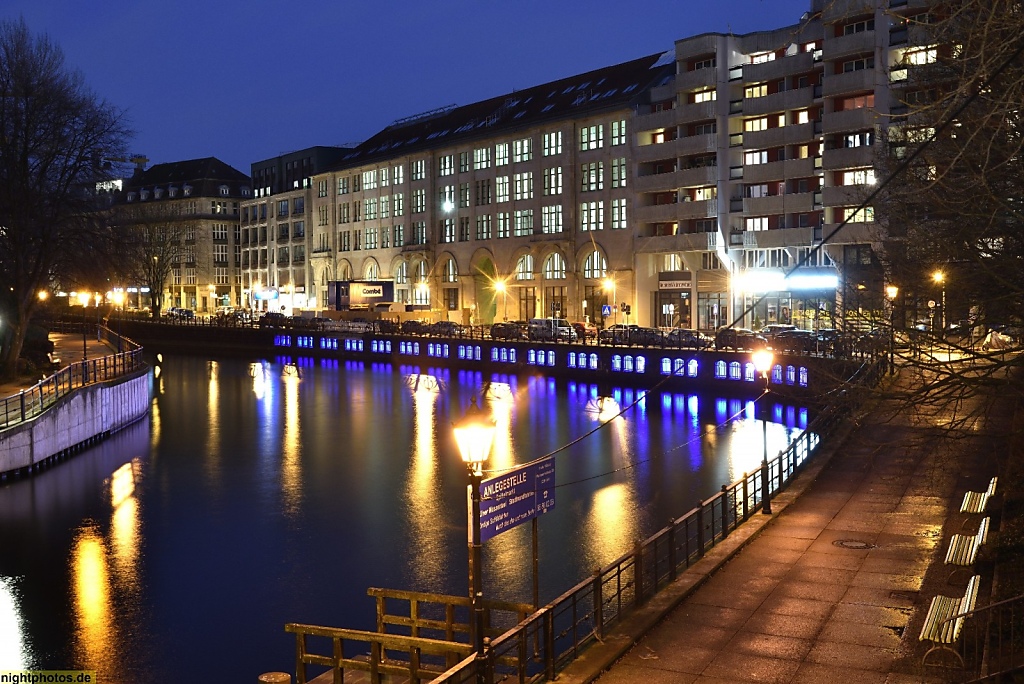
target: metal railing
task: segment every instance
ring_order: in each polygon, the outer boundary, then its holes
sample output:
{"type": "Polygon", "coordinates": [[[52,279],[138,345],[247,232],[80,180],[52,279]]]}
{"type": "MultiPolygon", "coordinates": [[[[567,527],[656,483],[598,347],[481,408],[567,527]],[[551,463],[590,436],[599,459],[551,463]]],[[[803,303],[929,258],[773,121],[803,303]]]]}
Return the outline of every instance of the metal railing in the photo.
{"type": "Polygon", "coordinates": [[[1000,679],[1014,673],[1018,676],[1024,671],[1024,594],[951,617],[947,621],[963,619],[963,627],[954,651],[962,658],[963,668],[944,668],[945,680],[956,682],[1004,681],[1019,681],[1013,678],[1000,679]]]}
{"type": "Polygon", "coordinates": [[[85,386],[112,380],[134,373],[145,366],[142,357],[142,348],[133,341],[119,336],[104,326],[99,326],[100,339],[115,346],[120,342],[122,352],[70,364],[15,395],[0,399],[0,429],[4,429],[37,417],[64,397],[85,386]]]}
{"type": "MultiPolygon", "coordinates": [[[[479,673],[485,682],[515,680],[524,683],[550,680],[593,642],[602,640],[606,632],[699,560],[753,514],[761,510],[766,490],[771,495],[785,488],[823,442],[833,434],[850,407],[834,404],[824,411],[784,450],[768,463],[766,483],[759,469],[728,485],[723,485],[722,490],[634,547],[630,552],[597,571],[485,647],[485,653],[477,658],[468,658],[438,677],[435,684],[455,684],[476,681],[479,673]]],[[[873,384],[881,375],[884,364],[875,363],[863,367],[854,380],[873,384]]]]}

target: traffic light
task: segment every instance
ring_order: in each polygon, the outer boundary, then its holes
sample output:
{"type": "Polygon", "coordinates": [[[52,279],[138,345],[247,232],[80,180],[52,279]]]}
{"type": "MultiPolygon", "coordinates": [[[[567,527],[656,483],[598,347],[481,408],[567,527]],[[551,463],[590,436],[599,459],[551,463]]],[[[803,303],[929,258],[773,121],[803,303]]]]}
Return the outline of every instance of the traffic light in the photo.
{"type": "Polygon", "coordinates": [[[627,303],[624,307],[624,312],[626,316],[629,316],[631,312],[631,306],[627,303]]]}
{"type": "Polygon", "coordinates": [[[624,302],[623,301],[620,305],[620,311],[622,312],[626,312],[627,308],[627,304],[624,302]]]}

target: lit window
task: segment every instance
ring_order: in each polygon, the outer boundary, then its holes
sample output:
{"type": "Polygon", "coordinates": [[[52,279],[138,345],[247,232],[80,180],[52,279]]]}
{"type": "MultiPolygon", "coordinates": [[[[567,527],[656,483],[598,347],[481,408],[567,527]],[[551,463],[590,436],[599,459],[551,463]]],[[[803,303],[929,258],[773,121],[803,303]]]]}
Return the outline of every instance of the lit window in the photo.
{"type": "Polygon", "coordinates": [[[580,128],[580,150],[583,151],[598,149],[604,147],[604,126],[600,124],[597,125],[587,126],[580,128]]]}
{"type": "Polygon", "coordinates": [[[711,101],[715,101],[717,97],[717,91],[712,88],[710,89],[705,89],[692,92],[693,103],[698,103],[711,101]]]}
{"type": "Polygon", "coordinates": [[[626,121],[624,120],[612,121],[610,125],[611,131],[611,135],[610,142],[611,146],[616,146],[626,144],[626,121]]]}
{"type": "Polygon", "coordinates": [[[562,153],[562,134],[559,130],[555,132],[543,134],[543,156],[550,156],[560,154],[562,153]]]}
{"type": "Polygon", "coordinates": [[[561,205],[542,206],[542,233],[559,233],[563,232],[563,214],[561,205]]]}

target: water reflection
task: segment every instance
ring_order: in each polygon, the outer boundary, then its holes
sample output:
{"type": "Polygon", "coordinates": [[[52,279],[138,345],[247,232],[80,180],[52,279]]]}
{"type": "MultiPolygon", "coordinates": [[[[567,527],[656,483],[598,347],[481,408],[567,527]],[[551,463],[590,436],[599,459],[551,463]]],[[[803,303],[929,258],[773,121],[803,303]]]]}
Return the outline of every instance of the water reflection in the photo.
{"type": "MultiPolygon", "coordinates": [[[[207,424],[207,445],[218,445],[221,426],[220,413],[220,386],[219,377],[220,363],[210,360],[208,364],[208,379],[207,404],[208,417],[207,424]]],[[[206,453],[206,459],[204,459],[204,466],[209,476],[219,478],[220,474],[220,450],[215,448],[207,448],[206,453]]]]}
{"type": "Polygon", "coordinates": [[[634,490],[625,482],[618,482],[603,487],[594,493],[583,533],[588,542],[587,558],[591,568],[602,567],[624,553],[639,539],[638,530],[637,505],[634,490]]]}
{"type": "Polygon", "coordinates": [[[17,591],[15,578],[0,577],[0,671],[11,670],[24,670],[32,667],[24,629],[24,623],[20,606],[20,592],[17,591]]]}
{"type": "Polygon", "coordinates": [[[444,528],[439,523],[443,518],[439,509],[442,500],[437,461],[438,455],[435,438],[435,405],[439,395],[439,385],[431,375],[421,382],[419,376],[415,376],[414,381],[408,384],[412,391],[413,403],[413,441],[411,453],[411,467],[405,493],[406,510],[411,528],[411,538],[418,541],[410,547],[409,562],[410,575],[415,578],[416,584],[428,591],[443,591],[437,582],[447,571],[447,555],[444,551],[444,528]]]}
{"type": "Polygon", "coordinates": [[[283,510],[290,516],[296,516],[299,512],[302,500],[302,472],[301,453],[299,391],[300,375],[296,367],[294,371],[282,374],[282,382],[284,386],[284,413],[281,476],[283,510]]]}
{"type": "Polygon", "coordinates": [[[116,654],[113,647],[117,626],[112,611],[111,585],[107,563],[107,552],[106,545],[98,528],[94,523],[79,529],[72,549],[71,566],[73,581],[76,647],[76,660],[86,669],[109,672],[113,669],[116,654]]]}

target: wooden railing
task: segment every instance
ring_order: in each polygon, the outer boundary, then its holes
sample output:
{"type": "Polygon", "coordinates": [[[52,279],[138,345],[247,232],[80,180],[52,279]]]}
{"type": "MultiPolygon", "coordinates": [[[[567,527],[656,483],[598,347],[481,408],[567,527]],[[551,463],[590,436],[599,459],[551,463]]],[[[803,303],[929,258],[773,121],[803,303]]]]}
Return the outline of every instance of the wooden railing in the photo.
{"type": "MultiPolygon", "coordinates": [[[[403,590],[368,588],[367,594],[376,599],[376,621],[378,634],[395,633],[397,628],[404,634],[415,637],[423,636],[450,641],[470,641],[471,600],[467,597],[403,590]],[[396,606],[401,606],[402,612],[392,612],[396,606]]],[[[534,607],[528,604],[484,599],[482,603],[484,614],[485,636],[497,636],[520,622],[534,612],[534,607]]]]}

